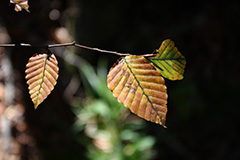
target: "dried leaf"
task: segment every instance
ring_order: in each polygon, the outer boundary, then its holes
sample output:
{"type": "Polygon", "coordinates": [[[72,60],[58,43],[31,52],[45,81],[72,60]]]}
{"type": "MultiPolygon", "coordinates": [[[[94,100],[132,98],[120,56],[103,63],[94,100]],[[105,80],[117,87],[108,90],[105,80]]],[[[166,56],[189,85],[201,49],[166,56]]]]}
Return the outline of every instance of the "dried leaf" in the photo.
{"type": "Polygon", "coordinates": [[[10,0],[10,4],[11,3],[15,4],[15,10],[16,12],[21,11],[23,10],[21,9],[25,9],[27,12],[31,12],[29,10],[28,0],[10,0]]]}
{"type": "Polygon", "coordinates": [[[153,62],[154,67],[159,70],[164,77],[169,79],[172,80],[179,80],[183,79],[184,70],[186,65],[186,61],[184,56],[182,55],[181,54],[175,46],[173,41],[169,40],[164,40],[159,49],[160,50],[156,50],[157,54],[145,55],[144,55],[152,64],[153,62]]]}
{"type": "Polygon", "coordinates": [[[36,54],[30,58],[27,65],[26,66],[26,72],[25,70],[27,83],[29,85],[28,90],[29,88],[29,93],[34,104],[34,108],[37,109],[38,105],[44,101],[54,88],[57,82],[58,76],[58,70],[59,72],[58,64],[57,60],[54,54],[49,55],[45,53],[43,54],[36,54]]]}
{"type": "Polygon", "coordinates": [[[131,56],[127,56],[123,58],[112,67],[107,77],[107,81],[109,89],[111,90],[115,98],[132,112],[142,118],[148,121],[154,122],[161,125],[165,127],[166,116],[167,110],[167,97],[168,97],[164,79],[161,75],[159,71],[154,68],[153,64],[146,59],[142,56],[137,56],[133,55],[131,56]]]}

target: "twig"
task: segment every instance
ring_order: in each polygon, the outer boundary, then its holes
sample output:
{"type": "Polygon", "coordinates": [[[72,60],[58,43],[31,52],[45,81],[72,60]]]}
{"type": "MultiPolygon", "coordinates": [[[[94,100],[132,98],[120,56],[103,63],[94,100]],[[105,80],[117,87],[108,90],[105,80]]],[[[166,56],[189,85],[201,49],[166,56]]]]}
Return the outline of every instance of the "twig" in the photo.
{"type": "Polygon", "coordinates": [[[132,54],[126,53],[119,53],[115,51],[113,51],[103,50],[98,48],[94,48],[82,45],[78,44],[75,44],[74,46],[85,49],[96,51],[100,52],[113,54],[121,56],[127,56],[132,54]]]}
{"type": "Polygon", "coordinates": [[[47,48],[51,48],[60,47],[75,46],[75,41],[74,41],[70,43],[56,44],[47,45],[47,48]]]}
{"type": "Polygon", "coordinates": [[[132,54],[126,53],[121,53],[114,51],[110,51],[97,48],[94,48],[90,47],[75,43],[75,41],[74,41],[70,43],[54,44],[48,45],[46,46],[26,44],[27,43],[13,44],[0,44],[0,47],[28,47],[45,48],[50,48],[61,47],[65,47],[72,46],[85,49],[90,50],[96,51],[99,52],[113,54],[121,56],[127,56],[132,54]]]}

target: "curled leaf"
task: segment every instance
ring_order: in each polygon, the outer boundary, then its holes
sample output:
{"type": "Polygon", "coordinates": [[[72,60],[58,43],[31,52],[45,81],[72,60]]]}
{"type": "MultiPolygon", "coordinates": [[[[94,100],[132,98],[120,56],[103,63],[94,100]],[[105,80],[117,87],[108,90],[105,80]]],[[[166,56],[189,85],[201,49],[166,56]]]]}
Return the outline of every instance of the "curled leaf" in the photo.
{"type": "Polygon", "coordinates": [[[153,64],[146,59],[142,56],[137,56],[133,55],[131,56],[127,56],[123,58],[112,67],[107,77],[108,88],[112,91],[114,97],[121,103],[131,111],[131,112],[148,121],[154,122],[161,125],[165,126],[166,117],[167,109],[167,97],[168,97],[164,79],[161,75],[159,71],[154,68],[153,64]]]}
{"type": "Polygon", "coordinates": [[[181,54],[175,46],[173,41],[172,41],[168,39],[164,41],[163,42],[160,47],[159,50],[156,50],[157,54],[145,55],[146,58],[152,63],[153,63],[154,67],[159,70],[164,77],[169,79],[172,80],[179,80],[183,79],[184,70],[186,65],[186,61],[184,56],[182,55],[181,54]]]}
{"type": "Polygon", "coordinates": [[[18,12],[23,10],[21,9],[25,9],[27,12],[31,12],[29,10],[28,0],[10,0],[10,4],[11,3],[15,4],[15,11],[18,12]]]}
{"type": "Polygon", "coordinates": [[[29,85],[28,90],[29,88],[29,93],[34,104],[34,108],[37,109],[38,105],[44,101],[54,88],[57,82],[58,76],[58,70],[59,72],[58,64],[57,60],[54,54],[48,55],[50,54],[43,53],[45,54],[36,54],[30,58],[27,65],[26,66],[26,72],[25,70],[27,83],[29,85]]]}

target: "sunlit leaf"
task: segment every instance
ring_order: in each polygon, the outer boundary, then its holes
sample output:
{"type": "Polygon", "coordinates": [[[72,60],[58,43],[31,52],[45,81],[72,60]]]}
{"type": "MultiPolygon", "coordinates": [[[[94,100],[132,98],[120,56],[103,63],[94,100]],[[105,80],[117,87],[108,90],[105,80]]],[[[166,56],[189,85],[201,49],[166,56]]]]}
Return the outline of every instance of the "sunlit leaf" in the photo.
{"type": "Polygon", "coordinates": [[[45,54],[36,54],[30,58],[27,65],[26,66],[26,72],[25,70],[27,83],[29,85],[28,90],[29,88],[29,93],[34,104],[34,108],[37,109],[38,105],[42,103],[44,101],[54,88],[57,82],[58,76],[58,70],[59,72],[58,64],[57,60],[54,54],[48,55],[50,54],[43,53],[45,54]]]}
{"type": "Polygon", "coordinates": [[[15,10],[16,12],[21,11],[23,10],[21,9],[25,9],[27,12],[31,12],[29,10],[28,0],[10,0],[10,4],[11,3],[15,4],[15,10]]]}
{"type": "Polygon", "coordinates": [[[175,46],[173,41],[169,40],[164,40],[159,49],[160,50],[156,50],[157,54],[145,55],[145,56],[149,61],[153,63],[154,67],[160,71],[162,75],[163,76],[171,80],[179,80],[183,79],[184,70],[186,65],[186,61],[184,56],[182,55],[181,54],[175,46]]]}
{"type": "Polygon", "coordinates": [[[115,98],[132,112],[142,118],[148,121],[154,122],[161,125],[165,126],[166,117],[167,109],[167,98],[168,96],[166,92],[167,91],[164,79],[161,75],[159,71],[154,68],[153,64],[146,59],[142,56],[138,56],[132,55],[134,56],[127,56],[123,58],[112,67],[107,77],[107,81],[109,89],[111,90],[115,98]]]}

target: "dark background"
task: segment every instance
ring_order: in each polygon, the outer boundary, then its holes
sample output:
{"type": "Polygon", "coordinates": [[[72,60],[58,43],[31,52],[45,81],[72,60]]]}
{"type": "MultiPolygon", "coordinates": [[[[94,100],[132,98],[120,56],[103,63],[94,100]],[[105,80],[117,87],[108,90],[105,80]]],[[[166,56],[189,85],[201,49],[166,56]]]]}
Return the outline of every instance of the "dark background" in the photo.
{"type": "MultiPolygon", "coordinates": [[[[14,11],[14,5],[9,5],[8,1],[1,0],[0,11],[0,23],[6,28],[12,43],[22,43],[43,44],[56,43],[52,31],[59,26],[67,27],[74,40],[81,44],[108,50],[138,54],[150,53],[159,47],[162,41],[169,38],[173,40],[181,53],[186,57],[187,63],[184,79],[180,81],[174,81],[166,80],[169,98],[168,100],[167,129],[147,121],[143,132],[156,138],[156,143],[154,147],[157,152],[153,159],[197,159],[235,160],[240,159],[239,117],[240,105],[239,97],[240,81],[239,71],[240,67],[239,58],[239,39],[240,1],[235,0],[221,1],[170,1],[154,0],[150,1],[142,0],[104,0],[100,1],[96,0],[89,1],[85,0],[74,1],[54,0],[29,1],[30,13],[23,11],[18,13],[14,11]],[[60,12],[60,17],[55,20],[49,19],[49,14],[54,8],[60,12]]],[[[32,48],[9,48],[12,62],[16,75],[16,82],[22,89],[22,95],[21,99],[25,107],[25,117],[31,133],[40,149],[40,153],[45,152],[45,159],[55,159],[52,157],[67,159],[68,154],[74,154],[74,159],[86,158],[84,153],[86,149],[83,145],[76,142],[70,133],[66,133],[76,117],[72,112],[67,102],[62,98],[66,80],[70,75],[65,73],[60,59],[60,77],[57,86],[50,96],[40,107],[38,111],[34,111],[32,103],[29,97],[24,77],[25,66],[29,57],[38,51],[32,48]],[[56,125],[57,120],[61,121],[63,125],[56,125]],[[66,148],[72,151],[65,153],[66,148]]],[[[92,51],[82,50],[80,56],[96,67],[99,57],[108,60],[109,68],[119,57],[114,55],[98,54],[92,51]]]]}

